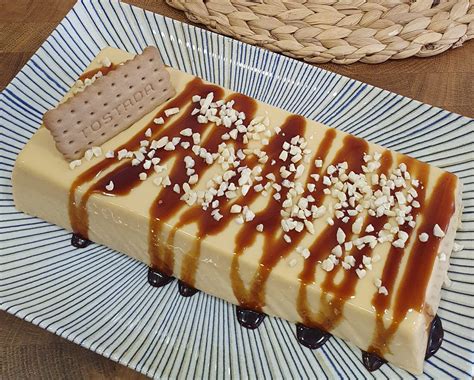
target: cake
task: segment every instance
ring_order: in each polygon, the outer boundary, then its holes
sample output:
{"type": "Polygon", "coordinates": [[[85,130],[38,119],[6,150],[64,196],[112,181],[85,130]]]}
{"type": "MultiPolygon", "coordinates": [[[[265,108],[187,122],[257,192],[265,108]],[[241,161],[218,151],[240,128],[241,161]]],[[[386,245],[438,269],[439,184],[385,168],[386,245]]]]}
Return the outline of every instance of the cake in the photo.
{"type": "MultiPolygon", "coordinates": [[[[455,175],[407,156],[202,80],[189,74],[167,67],[173,89],[160,104],[107,139],[89,142],[84,151],[78,150],[67,157],[57,149],[59,138],[48,117],[17,157],[12,177],[14,201],[17,209],[72,231],[75,246],[84,246],[90,241],[105,245],[139,260],[150,267],[148,282],[156,286],[165,286],[177,277],[181,295],[190,296],[199,290],[237,305],[237,316],[244,327],[256,328],[267,314],[296,323],[297,339],[308,348],[318,348],[332,335],[353,343],[363,351],[364,364],[371,370],[388,361],[415,374],[422,373],[425,356],[432,354],[442,342],[442,327],[436,314],[461,212],[461,183],[455,175]]],[[[132,54],[113,48],[104,48],[64,99],[63,108],[76,97],[89,98],[95,86],[132,60],[132,54]]],[[[110,110],[104,105],[99,116],[103,119],[110,110]]],[[[80,121],[86,113],[84,108],[76,117],[80,121]]]]}

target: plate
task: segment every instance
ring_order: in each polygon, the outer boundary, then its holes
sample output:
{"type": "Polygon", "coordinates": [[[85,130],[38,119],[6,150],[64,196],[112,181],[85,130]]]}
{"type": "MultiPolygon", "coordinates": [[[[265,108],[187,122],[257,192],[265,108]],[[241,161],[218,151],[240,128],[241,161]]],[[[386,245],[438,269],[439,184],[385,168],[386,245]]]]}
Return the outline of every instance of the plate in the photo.
{"type": "Polygon", "coordinates": [[[144,265],[108,248],[94,244],[85,249],[75,249],[70,244],[70,234],[58,227],[16,211],[12,200],[11,173],[16,156],[41,123],[42,113],[54,106],[100,49],[108,45],[139,53],[146,45],[157,45],[166,64],[271,104],[319,121],[420,159],[457,174],[464,183],[462,229],[457,235],[457,242],[466,246],[462,252],[454,254],[449,272],[452,286],[443,290],[439,313],[445,329],[445,340],[437,354],[426,362],[424,377],[445,377],[472,378],[474,355],[473,315],[474,305],[474,171],[473,156],[474,124],[472,120],[270,52],[115,1],[79,1],[36,53],[2,93],[0,98],[2,127],[0,175],[1,305],[6,311],[149,376],[159,378],[339,378],[344,377],[409,378],[414,376],[389,364],[371,374],[363,368],[360,349],[334,338],[319,350],[312,351],[299,345],[295,338],[295,325],[276,318],[267,318],[259,329],[252,331],[241,328],[235,317],[235,306],[201,293],[189,299],[179,296],[177,286],[154,289],[146,281],[147,269],[144,265]]]}

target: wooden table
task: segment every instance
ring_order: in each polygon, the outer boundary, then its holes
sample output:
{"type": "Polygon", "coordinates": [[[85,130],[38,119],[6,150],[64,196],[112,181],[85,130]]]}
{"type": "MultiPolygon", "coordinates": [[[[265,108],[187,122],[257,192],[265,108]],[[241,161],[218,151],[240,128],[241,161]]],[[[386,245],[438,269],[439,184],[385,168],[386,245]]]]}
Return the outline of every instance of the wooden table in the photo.
{"type": "MultiPolygon", "coordinates": [[[[377,65],[355,64],[348,66],[329,64],[318,65],[321,67],[430,104],[474,118],[474,41],[469,41],[463,48],[452,50],[432,58],[412,58],[400,61],[392,61],[377,65]]],[[[16,378],[20,379],[27,378],[95,378],[137,379],[143,376],[98,355],[1,311],[0,316],[0,347],[2,368],[0,377],[4,379],[16,378]]],[[[53,30],[74,4],[75,0],[0,0],[0,90],[6,86],[53,30]]],[[[126,0],[130,3],[181,21],[188,22],[183,14],[166,5],[164,0],[126,0]]]]}

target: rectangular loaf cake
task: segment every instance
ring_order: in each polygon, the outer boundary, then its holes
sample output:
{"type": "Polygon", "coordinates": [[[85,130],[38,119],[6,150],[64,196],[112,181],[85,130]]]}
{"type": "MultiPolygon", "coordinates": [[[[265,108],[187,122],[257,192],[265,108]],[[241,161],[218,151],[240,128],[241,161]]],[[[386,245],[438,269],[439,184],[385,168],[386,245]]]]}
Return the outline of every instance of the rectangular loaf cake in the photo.
{"type": "MultiPolygon", "coordinates": [[[[284,111],[171,68],[167,67],[176,95],[111,139],[89,151],[82,160],[69,162],[57,150],[50,131],[41,126],[18,156],[13,173],[13,194],[17,209],[72,231],[78,236],[110,247],[141,261],[163,275],[176,277],[189,289],[195,288],[249,310],[279,317],[298,324],[298,336],[305,345],[317,347],[328,335],[320,334],[320,342],[311,342],[311,332],[327,332],[350,342],[362,349],[416,374],[422,372],[431,323],[436,313],[460,214],[460,182],[456,176],[440,169],[305,118],[284,111]]],[[[91,78],[107,60],[115,67],[134,56],[116,49],[105,48],[93,62],[82,79],[91,78]]],[[[78,92],[74,87],[68,96],[78,92]]]]}

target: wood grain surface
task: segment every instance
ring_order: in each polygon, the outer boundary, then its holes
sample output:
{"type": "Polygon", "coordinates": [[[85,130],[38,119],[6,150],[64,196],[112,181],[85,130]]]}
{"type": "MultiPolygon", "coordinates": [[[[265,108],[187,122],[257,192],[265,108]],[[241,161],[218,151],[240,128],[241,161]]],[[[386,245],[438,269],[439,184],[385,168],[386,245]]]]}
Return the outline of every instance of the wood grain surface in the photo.
{"type": "MultiPolygon", "coordinates": [[[[392,61],[377,65],[356,64],[348,66],[340,66],[333,64],[322,64],[318,66],[433,105],[474,118],[474,41],[470,41],[462,47],[431,58],[412,58],[400,61],[392,61]]],[[[0,311],[0,379],[7,379],[135,379],[144,378],[140,374],[12,316],[0,311]]],[[[45,40],[74,4],[75,0],[0,0],[0,91],[5,87],[45,40]]],[[[164,0],[127,0],[127,2],[181,21],[189,23],[183,14],[165,4],[164,0]]]]}

